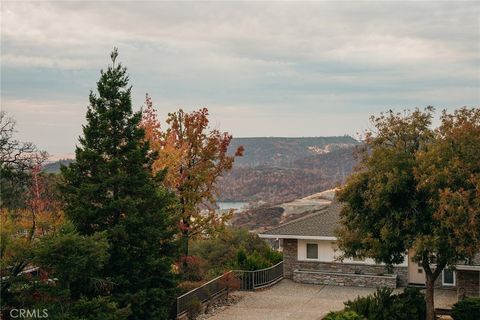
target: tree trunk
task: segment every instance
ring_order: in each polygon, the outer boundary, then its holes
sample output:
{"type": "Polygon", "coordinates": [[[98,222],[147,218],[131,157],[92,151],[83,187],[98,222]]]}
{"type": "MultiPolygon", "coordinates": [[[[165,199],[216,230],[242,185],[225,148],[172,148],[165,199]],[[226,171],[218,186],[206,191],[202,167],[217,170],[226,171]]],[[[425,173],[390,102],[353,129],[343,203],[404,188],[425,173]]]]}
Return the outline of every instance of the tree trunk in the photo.
{"type": "Polygon", "coordinates": [[[188,246],[189,239],[188,232],[182,232],[182,240],[183,258],[182,265],[184,273],[187,270],[188,266],[187,258],[189,253],[189,244],[188,246]]]}
{"type": "Polygon", "coordinates": [[[189,254],[189,233],[188,231],[184,231],[183,234],[183,241],[184,251],[184,255],[186,258],[189,254]]]}
{"type": "Polygon", "coordinates": [[[435,279],[434,279],[432,274],[430,274],[426,273],[426,320],[434,320],[435,318],[434,296],[434,285],[435,279]]]}
{"type": "Polygon", "coordinates": [[[437,263],[436,267],[433,271],[430,266],[430,261],[428,257],[428,252],[425,252],[423,256],[422,262],[422,266],[425,272],[426,280],[426,320],[435,320],[434,292],[434,285],[435,281],[441,273],[443,269],[444,269],[446,265],[446,261],[444,259],[440,259],[437,263]]]}

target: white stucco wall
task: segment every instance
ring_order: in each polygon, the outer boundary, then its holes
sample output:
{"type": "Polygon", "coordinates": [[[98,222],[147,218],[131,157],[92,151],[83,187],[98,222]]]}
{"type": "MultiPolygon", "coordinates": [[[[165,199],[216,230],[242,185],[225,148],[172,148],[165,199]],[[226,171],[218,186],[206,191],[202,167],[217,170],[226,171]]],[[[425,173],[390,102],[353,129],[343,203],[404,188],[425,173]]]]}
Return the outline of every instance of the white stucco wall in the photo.
{"type": "MultiPolygon", "coordinates": [[[[359,264],[367,264],[374,265],[376,264],[373,259],[358,260],[348,259],[343,259],[343,261],[338,261],[337,258],[341,255],[341,251],[337,247],[336,241],[328,240],[304,240],[298,239],[298,255],[297,259],[300,261],[309,261],[332,262],[352,263],[359,264]],[[307,259],[306,254],[306,243],[314,243],[318,244],[318,259],[307,259]]],[[[405,259],[403,263],[398,266],[408,266],[408,259],[405,259]]]]}

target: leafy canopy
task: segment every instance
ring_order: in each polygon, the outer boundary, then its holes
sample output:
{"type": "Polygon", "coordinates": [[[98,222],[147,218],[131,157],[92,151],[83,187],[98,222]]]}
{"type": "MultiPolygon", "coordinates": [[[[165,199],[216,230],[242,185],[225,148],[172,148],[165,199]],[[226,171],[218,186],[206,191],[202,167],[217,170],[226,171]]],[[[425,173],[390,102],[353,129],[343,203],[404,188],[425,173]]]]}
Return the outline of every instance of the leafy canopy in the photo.
{"type": "Polygon", "coordinates": [[[453,114],[443,112],[440,126],[435,130],[430,129],[433,109],[428,107],[425,111],[416,110],[405,115],[390,113],[372,118],[376,131],[367,132],[365,148],[359,153],[361,162],[356,173],[349,178],[338,196],[345,204],[341,219],[343,224],[339,231],[341,246],[347,256],[374,257],[376,261],[390,264],[401,263],[407,250],[411,248],[416,251],[415,259],[444,266],[453,264],[460,260],[470,258],[480,250],[479,185],[480,161],[480,110],[464,108],[456,110],[453,114]]]}
{"type": "Polygon", "coordinates": [[[459,108],[451,114],[443,111],[440,125],[436,130],[431,129],[433,108],[429,107],[422,111],[417,109],[403,114],[390,112],[371,119],[375,129],[367,132],[364,149],[360,151],[360,165],[337,195],[345,205],[341,214],[341,226],[338,231],[340,247],[348,257],[370,257],[390,265],[402,263],[409,248],[414,253],[413,260],[419,262],[425,271],[427,290],[427,319],[434,319],[433,297],[434,283],[445,267],[469,261],[480,249],[480,108],[459,108]]]}
{"type": "Polygon", "coordinates": [[[188,255],[188,240],[197,235],[211,235],[223,227],[230,215],[218,215],[215,210],[216,198],[216,185],[219,178],[232,168],[235,156],[242,156],[244,147],[239,147],[233,156],[226,153],[233,137],[226,132],[221,132],[216,129],[210,129],[208,109],[204,108],[189,113],[182,110],[169,114],[166,121],[168,128],[162,131],[151,98],[147,95],[146,100],[146,107],[143,112],[142,127],[146,130],[145,138],[150,144],[151,151],[159,153],[159,157],[153,164],[153,173],[159,172],[165,174],[165,185],[177,195],[179,202],[178,220],[184,247],[184,256],[188,255]]]}

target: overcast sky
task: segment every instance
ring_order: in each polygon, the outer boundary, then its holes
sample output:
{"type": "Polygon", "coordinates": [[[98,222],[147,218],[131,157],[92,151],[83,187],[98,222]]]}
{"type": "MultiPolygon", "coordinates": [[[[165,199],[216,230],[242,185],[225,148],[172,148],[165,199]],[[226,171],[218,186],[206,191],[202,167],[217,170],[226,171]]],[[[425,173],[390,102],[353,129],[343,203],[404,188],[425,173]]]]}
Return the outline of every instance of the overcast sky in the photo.
{"type": "Polygon", "coordinates": [[[16,118],[20,138],[34,142],[41,148],[53,154],[73,152],[84,121],[89,90],[94,89],[100,70],[108,65],[110,52],[114,45],[119,48],[119,60],[127,67],[133,87],[133,102],[137,109],[143,104],[145,93],[149,93],[162,116],[181,107],[189,111],[204,106],[209,107],[213,125],[238,137],[255,136],[320,136],[349,134],[354,135],[367,127],[369,115],[385,110],[428,106],[452,109],[459,106],[480,106],[480,6],[478,2],[313,2],[303,3],[273,2],[255,3],[238,2],[182,3],[150,1],[61,1],[47,2],[1,1],[1,64],[2,108],[16,118]]]}

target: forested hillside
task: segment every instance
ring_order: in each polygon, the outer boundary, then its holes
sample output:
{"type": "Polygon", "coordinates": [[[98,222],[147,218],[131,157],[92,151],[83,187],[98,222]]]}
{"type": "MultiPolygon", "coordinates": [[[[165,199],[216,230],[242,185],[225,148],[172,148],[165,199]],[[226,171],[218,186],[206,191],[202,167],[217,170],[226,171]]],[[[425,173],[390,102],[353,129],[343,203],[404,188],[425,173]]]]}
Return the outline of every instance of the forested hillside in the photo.
{"type": "Polygon", "coordinates": [[[60,172],[60,169],[62,165],[67,166],[75,160],[71,159],[62,159],[57,161],[48,163],[44,165],[43,170],[44,172],[51,173],[56,173],[60,172]]]}
{"type": "MultiPolygon", "coordinates": [[[[244,155],[235,159],[234,167],[225,177],[221,178],[218,187],[220,201],[241,201],[250,202],[263,201],[271,204],[284,202],[332,188],[342,182],[348,176],[355,164],[353,153],[359,142],[349,136],[342,136],[338,137],[319,137],[285,138],[272,137],[256,138],[233,138],[229,150],[236,150],[240,145],[245,147],[244,155]]],[[[67,165],[73,161],[67,159],[47,164],[43,170],[47,172],[59,172],[60,164],[67,165]]]]}
{"type": "Polygon", "coordinates": [[[340,149],[324,154],[313,155],[293,161],[292,167],[275,167],[271,166],[245,167],[236,167],[220,181],[219,186],[220,193],[219,198],[223,201],[261,201],[273,204],[288,201],[314,193],[333,188],[344,181],[345,177],[351,172],[355,164],[353,154],[355,149],[354,145],[349,147],[340,149]]]}
{"type": "Polygon", "coordinates": [[[324,154],[334,150],[353,146],[358,144],[358,141],[349,136],[334,136],[332,137],[297,137],[293,138],[277,137],[236,138],[233,139],[229,149],[233,152],[238,146],[242,145],[245,149],[243,157],[239,158],[235,160],[235,167],[241,167],[245,166],[250,167],[264,166],[275,167],[292,167],[297,160],[314,155],[324,154]]]}

